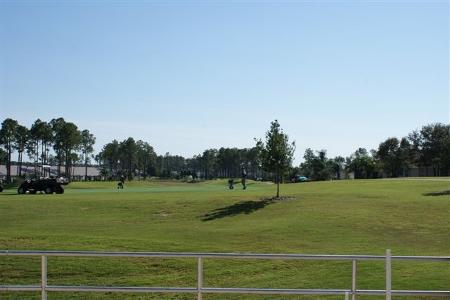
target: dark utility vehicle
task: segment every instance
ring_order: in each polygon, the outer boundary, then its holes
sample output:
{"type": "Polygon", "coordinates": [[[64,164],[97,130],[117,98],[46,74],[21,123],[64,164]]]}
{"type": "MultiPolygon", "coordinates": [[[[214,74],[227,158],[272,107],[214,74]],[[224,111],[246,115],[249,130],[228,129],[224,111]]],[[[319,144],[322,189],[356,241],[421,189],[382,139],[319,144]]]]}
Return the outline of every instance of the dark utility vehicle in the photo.
{"type": "Polygon", "coordinates": [[[30,180],[26,180],[18,187],[18,194],[24,194],[28,192],[31,194],[35,194],[35,193],[44,191],[47,194],[52,194],[54,193],[59,194],[63,194],[64,190],[63,185],[67,185],[68,182],[51,178],[49,179],[30,180]]]}
{"type": "Polygon", "coordinates": [[[4,191],[3,190],[2,182],[0,179],[0,192],[4,191]]]}

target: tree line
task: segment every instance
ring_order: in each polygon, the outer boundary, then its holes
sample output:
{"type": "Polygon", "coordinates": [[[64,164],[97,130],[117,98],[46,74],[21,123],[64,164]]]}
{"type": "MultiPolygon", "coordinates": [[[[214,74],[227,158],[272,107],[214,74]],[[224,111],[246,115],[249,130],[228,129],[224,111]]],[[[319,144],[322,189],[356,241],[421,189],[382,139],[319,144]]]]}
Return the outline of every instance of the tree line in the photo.
{"type": "Polygon", "coordinates": [[[207,149],[202,153],[191,158],[185,158],[181,156],[168,153],[161,155],[157,155],[152,147],[146,142],[140,140],[136,141],[131,137],[121,142],[115,140],[105,145],[97,157],[101,166],[101,172],[103,176],[114,178],[121,175],[131,178],[137,176],[144,178],[155,176],[163,178],[179,178],[191,175],[193,178],[200,177],[206,179],[236,177],[241,175],[242,168],[246,168],[252,177],[261,176],[263,172],[260,166],[258,151],[256,147],[248,149],[229,148],[211,149],[207,149]]]}
{"type": "Polygon", "coordinates": [[[264,141],[256,139],[254,148],[230,148],[208,149],[190,158],[170,154],[158,155],[150,143],[130,137],[122,141],[114,140],[104,146],[98,154],[94,155],[95,136],[87,129],[81,130],[76,125],[61,118],[52,119],[48,122],[38,119],[28,128],[20,124],[15,120],[8,118],[2,122],[0,132],[0,162],[6,164],[8,182],[11,175],[12,154],[17,153],[18,176],[22,176],[21,171],[25,152],[34,167],[35,175],[48,175],[43,165],[55,165],[63,167],[63,173],[58,167],[58,176],[63,175],[70,177],[73,164],[81,164],[85,166],[85,175],[87,175],[87,166],[94,161],[99,167],[102,176],[106,178],[116,178],[123,175],[130,179],[135,177],[144,178],[154,176],[163,178],[200,177],[206,179],[240,177],[244,168],[249,178],[273,179],[277,182],[290,180],[296,176],[302,175],[314,180],[340,179],[351,173],[357,178],[368,178],[409,176],[409,170],[413,167],[424,167],[427,176],[450,176],[450,125],[435,123],[423,126],[420,130],[415,130],[400,139],[391,137],[380,143],[377,149],[368,150],[360,147],[348,157],[339,156],[328,159],[326,150],[315,151],[309,148],[304,152],[302,164],[292,167],[292,159],[296,144],[289,143],[287,135],[283,133],[278,121],[273,121],[264,141]],[[275,152],[276,156],[268,155],[275,152]]]}
{"type": "Polygon", "coordinates": [[[347,158],[339,156],[332,158],[327,158],[325,150],[314,151],[308,148],[303,156],[304,161],[296,171],[314,180],[325,180],[335,178],[341,178],[341,172],[353,173],[355,178],[369,178],[410,176],[410,169],[414,167],[423,167],[426,176],[450,176],[450,125],[439,123],[434,123],[422,127],[420,130],[414,130],[406,136],[399,139],[395,137],[391,137],[380,143],[377,149],[373,149],[369,151],[364,148],[359,148],[347,158]]]}
{"type": "Polygon", "coordinates": [[[24,162],[24,154],[25,152],[34,166],[34,170],[35,176],[49,176],[49,169],[45,168],[46,165],[57,165],[58,176],[63,175],[59,167],[64,167],[64,175],[70,177],[72,165],[77,162],[82,162],[85,167],[85,173],[87,176],[87,167],[93,157],[95,139],[94,135],[87,130],[80,130],[74,123],[65,121],[63,118],[55,118],[48,122],[37,119],[28,129],[26,126],[19,124],[17,120],[7,118],[2,122],[0,132],[0,161],[5,163],[6,167],[6,180],[10,183],[11,177],[12,154],[17,152],[17,160],[18,176],[22,176],[22,166],[24,162]]]}

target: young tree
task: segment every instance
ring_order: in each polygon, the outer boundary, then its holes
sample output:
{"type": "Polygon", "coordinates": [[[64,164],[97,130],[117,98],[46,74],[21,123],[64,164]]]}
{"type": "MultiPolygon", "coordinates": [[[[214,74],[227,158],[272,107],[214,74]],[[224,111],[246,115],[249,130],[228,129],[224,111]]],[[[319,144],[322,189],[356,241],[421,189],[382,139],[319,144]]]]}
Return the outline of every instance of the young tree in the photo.
{"type": "Polygon", "coordinates": [[[6,180],[8,183],[11,182],[11,157],[15,140],[15,133],[19,123],[15,120],[8,118],[2,122],[0,133],[0,144],[3,145],[7,153],[6,166],[7,171],[6,180]]]}
{"type": "Polygon", "coordinates": [[[284,133],[280,126],[279,122],[276,120],[270,123],[272,124],[268,132],[267,130],[265,143],[261,140],[257,140],[257,147],[260,149],[262,165],[265,170],[269,172],[273,172],[275,175],[277,186],[277,192],[276,197],[279,198],[279,187],[282,176],[291,167],[294,153],[295,151],[295,142],[289,143],[288,135],[284,133]]]}

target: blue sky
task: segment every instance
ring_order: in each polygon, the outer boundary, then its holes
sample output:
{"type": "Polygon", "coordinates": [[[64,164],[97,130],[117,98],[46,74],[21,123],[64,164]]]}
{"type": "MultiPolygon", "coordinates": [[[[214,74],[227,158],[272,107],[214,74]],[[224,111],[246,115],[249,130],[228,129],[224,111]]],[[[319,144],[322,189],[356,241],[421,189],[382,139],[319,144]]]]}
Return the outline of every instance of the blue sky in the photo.
{"type": "Polygon", "coordinates": [[[96,149],[115,138],[121,140],[129,136],[150,142],[159,154],[167,152],[188,156],[199,153],[208,148],[254,146],[253,137],[263,137],[272,120],[278,119],[285,131],[297,143],[296,162],[300,161],[305,148],[327,149],[329,156],[348,155],[358,147],[375,148],[384,139],[391,136],[401,137],[425,124],[433,122],[450,122],[449,77],[449,1],[158,1],[0,1],[0,118],[12,117],[28,127],[37,118],[48,120],[61,116],[94,133],[97,139],[96,149]]]}

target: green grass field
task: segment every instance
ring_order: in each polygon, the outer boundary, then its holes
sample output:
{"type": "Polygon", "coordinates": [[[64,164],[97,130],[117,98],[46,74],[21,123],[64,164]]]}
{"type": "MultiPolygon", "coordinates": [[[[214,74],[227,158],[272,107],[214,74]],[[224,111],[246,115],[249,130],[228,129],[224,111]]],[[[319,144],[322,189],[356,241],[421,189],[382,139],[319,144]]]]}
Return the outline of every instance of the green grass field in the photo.
{"type": "MultiPolygon", "coordinates": [[[[368,254],[383,255],[388,247],[394,255],[450,255],[450,195],[428,196],[423,194],[450,189],[450,179],[442,178],[437,180],[365,180],[303,183],[281,185],[281,192],[287,199],[276,201],[269,199],[275,192],[276,185],[251,181],[244,192],[238,184],[235,190],[227,190],[226,181],[220,180],[194,184],[156,181],[126,183],[125,190],[117,190],[114,182],[69,184],[64,195],[16,195],[15,190],[7,190],[0,194],[0,249],[19,250],[97,250],[120,251],[296,253],[321,254],[368,254]]],[[[49,285],[63,285],[196,286],[196,261],[187,259],[125,259],[51,258],[49,260],[49,285]]],[[[351,284],[351,265],[347,262],[218,260],[207,260],[205,262],[205,286],[226,287],[299,288],[349,288],[351,284]]],[[[407,263],[393,262],[393,289],[429,289],[450,290],[450,263],[407,263]]],[[[35,284],[39,282],[39,258],[0,257],[0,284],[35,284]]],[[[49,293],[50,299],[195,299],[195,295],[127,294],[76,294],[49,293]]],[[[380,262],[361,262],[358,266],[358,289],[384,289],[384,265],[380,262]]],[[[210,295],[204,299],[343,299],[343,297],[313,297],[210,295]]],[[[39,299],[39,293],[0,293],[0,299],[39,299]]],[[[394,299],[432,299],[428,298],[400,297],[394,299]]],[[[361,297],[357,299],[383,299],[383,297],[361,297]]]]}

